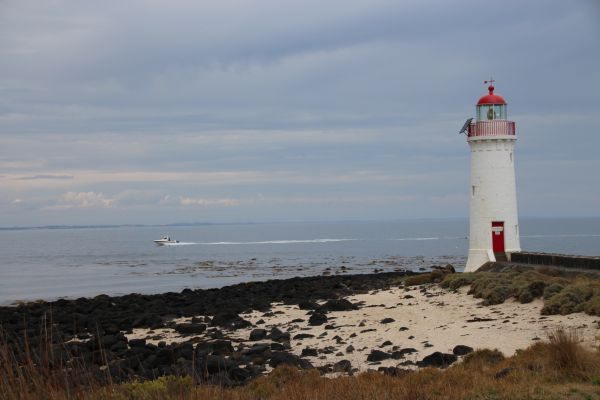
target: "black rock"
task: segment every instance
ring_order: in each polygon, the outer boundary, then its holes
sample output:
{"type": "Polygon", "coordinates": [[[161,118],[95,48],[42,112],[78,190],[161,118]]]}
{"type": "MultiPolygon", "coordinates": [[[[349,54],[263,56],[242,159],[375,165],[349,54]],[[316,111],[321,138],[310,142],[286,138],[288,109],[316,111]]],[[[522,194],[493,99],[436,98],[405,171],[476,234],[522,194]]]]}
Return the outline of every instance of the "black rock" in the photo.
{"type": "Polygon", "coordinates": [[[348,360],[341,360],[333,365],[333,372],[350,372],[352,368],[351,362],[348,360]]]}
{"type": "Polygon", "coordinates": [[[172,364],[175,360],[173,350],[168,348],[159,348],[156,352],[156,364],[160,366],[161,365],[168,365],[172,364]]]}
{"type": "Polygon", "coordinates": [[[216,340],[214,341],[197,343],[196,347],[196,351],[200,354],[204,354],[223,355],[231,354],[234,350],[230,340],[216,340]]]}
{"type": "Polygon", "coordinates": [[[386,318],[385,318],[380,321],[381,324],[386,324],[391,323],[396,321],[392,318],[388,318],[390,317],[386,318]]]}
{"type": "Polygon", "coordinates": [[[303,310],[313,310],[319,308],[319,304],[315,302],[311,301],[301,301],[298,305],[299,308],[303,310]]]}
{"type": "Polygon", "coordinates": [[[407,354],[410,354],[418,352],[415,348],[404,348],[399,351],[402,355],[403,356],[407,354]]]}
{"type": "Polygon", "coordinates": [[[290,339],[290,334],[287,332],[283,332],[279,329],[277,327],[273,327],[270,332],[269,336],[272,341],[280,342],[283,341],[289,341],[290,339]]]}
{"type": "Polygon", "coordinates": [[[119,341],[118,337],[115,335],[105,335],[100,338],[99,342],[100,346],[104,349],[108,349],[119,341]]]}
{"type": "Polygon", "coordinates": [[[264,329],[255,329],[250,332],[249,340],[252,341],[257,341],[265,339],[267,335],[267,331],[264,329]]]}
{"type": "Polygon", "coordinates": [[[144,339],[132,339],[128,341],[130,347],[145,347],[146,343],[146,340],[144,339]]]}
{"type": "Polygon", "coordinates": [[[386,347],[392,345],[393,343],[391,341],[387,340],[388,341],[384,341],[380,346],[380,348],[386,347]]]}
{"type": "Polygon", "coordinates": [[[200,360],[200,367],[205,369],[209,374],[214,374],[218,373],[222,371],[227,371],[238,366],[235,362],[226,358],[222,356],[212,355],[208,355],[202,360],[200,360]]]}
{"type": "Polygon", "coordinates": [[[237,314],[229,312],[224,312],[216,314],[213,318],[211,322],[213,326],[219,326],[228,328],[233,330],[238,329],[245,328],[251,326],[250,322],[243,319],[237,314]]]}
{"type": "Polygon", "coordinates": [[[367,360],[367,361],[372,362],[376,362],[388,359],[391,357],[391,354],[378,350],[372,350],[370,354],[368,355],[367,360]]]}
{"type": "Polygon", "coordinates": [[[355,349],[354,346],[350,345],[348,346],[347,346],[345,350],[347,354],[348,353],[353,353],[355,349]]]}
{"type": "Polygon", "coordinates": [[[474,351],[473,348],[465,345],[456,345],[453,350],[453,354],[459,356],[463,356],[470,353],[474,351]]]}
{"type": "Polygon", "coordinates": [[[173,348],[174,354],[175,354],[175,358],[180,358],[180,357],[186,360],[191,360],[193,359],[194,351],[193,344],[189,342],[185,343],[183,343],[179,345],[175,345],[173,348]]]}
{"type": "Polygon", "coordinates": [[[312,364],[306,360],[303,359],[293,354],[288,353],[284,352],[278,352],[274,353],[269,362],[269,364],[272,368],[276,368],[277,366],[285,364],[295,366],[304,369],[308,369],[312,368],[312,364]]]}
{"type": "Polygon", "coordinates": [[[274,351],[282,351],[286,349],[286,348],[282,343],[274,342],[270,344],[270,349],[274,351]]]}
{"type": "Polygon", "coordinates": [[[202,333],[207,330],[205,329],[207,328],[206,324],[200,323],[183,323],[179,324],[177,324],[174,328],[178,333],[187,335],[194,334],[198,334],[202,333]]]}
{"type": "Polygon", "coordinates": [[[255,344],[255,345],[251,347],[244,350],[242,354],[253,356],[258,355],[262,355],[267,352],[270,352],[271,348],[271,345],[267,344],[255,344]]]}
{"type": "Polygon", "coordinates": [[[314,357],[318,356],[318,354],[317,349],[311,348],[305,348],[302,350],[301,357],[311,356],[314,357]]]}
{"type": "Polygon", "coordinates": [[[319,312],[315,312],[310,316],[309,321],[309,325],[316,326],[321,325],[327,322],[327,316],[324,314],[319,312]]]}
{"type": "Polygon", "coordinates": [[[295,340],[300,340],[308,338],[314,338],[314,335],[311,334],[301,333],[296,335],[292,338],[295,340]]]}
{"type": "Polygon", "coordinates": [[[345,299],[336,299],[334,300],[329,300],[319,308],[322,312],[335,311],[346,311],[357,310],[358,306],[345,299]]]}
{"type": "Polygon", "coordinates": [[[427,356],[416,364],[420,367],[438,367],[443,368],[447,367],[453,363],[457,361],[457,356],[453,354],[450,354],[438,352],[435,352],[427,356]]]}
{"type": "Polygon", "coordinates": [[[401,327],[400,326],[399,331],[403,332],[401,331],[407,331],[409,328],[402,326],[404,327],[401,327]]]}

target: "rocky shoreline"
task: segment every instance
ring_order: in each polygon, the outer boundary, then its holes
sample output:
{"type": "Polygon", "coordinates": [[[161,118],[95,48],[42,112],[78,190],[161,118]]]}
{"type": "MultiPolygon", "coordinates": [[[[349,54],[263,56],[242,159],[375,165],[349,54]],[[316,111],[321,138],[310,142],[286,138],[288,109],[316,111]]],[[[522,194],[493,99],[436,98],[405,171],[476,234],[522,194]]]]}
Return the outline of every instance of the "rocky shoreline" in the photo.
{"type": "MultiPolygon", "coordinates": [[[[243,384],[285,363],[305,369],[316,368],[323,374],[335,375],[377,370],[390,375],[405,374],[408,370],[428,366],[447,367],[477,348],[498,348],[509,354],[539,339],[543,331],[558,326],[590,327],[589,334],[592,343],[596,330],[592,316],[540,316],[541,300],[527,304],[511,302],[493,307],[483,307],[479,301],[458,290],[446,290],[433,283],[406,287],[403,282],[413,272],[389,272],[372,274],[319,276],[245,283],[215,289],[146,295],[133,294],[115,297],[103,295],[92,298],[30,303],[14,307],[0,307],[0,324],[4,341],[12,350],[19,364],[25,364],[32,355],[35,363],[44,363],[51,369],[75,374],[77,368],[92,374],[96,380],[116,382],[151,379],[166,375],[193,376],[196,381],[232,386],[243,384]]],[[[442,278],[454,268],[432,268],[442,278]]]]}
{"type": "Polygon", "coordinates": [[[46,352],[50,348],[52,366],[68,367],[75,362],[100,375],[108,371],[112,380],[121,381],[133,378],[152,379],[162,375],[183,374],[193,375],[202,380],[228,384],[242,383],[264,372],[267,365],[274,367],[282,363],[291,363],[304,367],[312,366],[307,360],[289,353],[289,335],[274,328],[266,336],[273,343],[243,349],[228,337],[233,331],[251,326],[238,314],[256,311],[268,313],[273,302],[306,307],[313,320],[325,317],[328,307],[313,310],[319,300],[333,300],[331,304],[346,304],[341,299],[350,295],[389,287],[411,272],[392,272],[375,274],[322,276],[243,283],[218,289],[200,290],[186,289],[179,293],[173,292],[151,295],[132,294],[114,297],[102,295],[91,298],[28,303],[15,307],[0,307],[0,323],[4,338],[17,356],[18,361],[24,362],[25,341],[34,354],[46,352]],[[169,327],[190,338],[186,341],[167,345],[160,340],[156,345],[143,338],[129,340],[126,335],[136,329],[156,330],[169,327]],[[190,322],[176,323],[177,318],[188,318],[190,322]]]}

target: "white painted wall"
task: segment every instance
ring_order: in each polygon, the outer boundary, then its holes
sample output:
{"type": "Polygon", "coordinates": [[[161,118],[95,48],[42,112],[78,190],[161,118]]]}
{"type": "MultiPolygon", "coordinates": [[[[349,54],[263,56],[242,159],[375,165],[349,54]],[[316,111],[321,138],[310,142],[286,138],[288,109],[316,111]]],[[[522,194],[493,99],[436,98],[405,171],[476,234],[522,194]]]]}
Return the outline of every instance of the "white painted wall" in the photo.
{"type": "Polygon", "coordinates": [[[504,227],[505,249],[507,253],[520,251],[520,246],[514,164],[514,145],[516,140],[516,136],[482,136],[467,138],[471,151],[470,221],[469,250],[468,259],[465,272],[475,271],[486,262],[493,261],[491,221],[504,221],[504,227]]]}

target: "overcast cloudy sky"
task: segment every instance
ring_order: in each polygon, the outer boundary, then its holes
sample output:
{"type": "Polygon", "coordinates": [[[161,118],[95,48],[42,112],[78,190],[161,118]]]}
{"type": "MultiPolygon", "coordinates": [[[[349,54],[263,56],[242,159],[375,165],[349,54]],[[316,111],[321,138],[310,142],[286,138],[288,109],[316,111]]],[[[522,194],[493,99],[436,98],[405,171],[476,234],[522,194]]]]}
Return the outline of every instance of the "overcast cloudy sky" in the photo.
{"type": "Polygon", "coordinates": [[[468,215],[469,153],[465,138],[456,134],[467,117],[474,116],[474,104],[486,91],[483,81],[493,74],[497,90],[509,102],[509,117],[517,122],[516,169],[521,216],[600,216],[600,1],[476,1],[324,0],[114,1],[0,1],[0,226],[62,224],[167,223],[171,222],[378,219],[414,217],[463,217],[468,215]]]}

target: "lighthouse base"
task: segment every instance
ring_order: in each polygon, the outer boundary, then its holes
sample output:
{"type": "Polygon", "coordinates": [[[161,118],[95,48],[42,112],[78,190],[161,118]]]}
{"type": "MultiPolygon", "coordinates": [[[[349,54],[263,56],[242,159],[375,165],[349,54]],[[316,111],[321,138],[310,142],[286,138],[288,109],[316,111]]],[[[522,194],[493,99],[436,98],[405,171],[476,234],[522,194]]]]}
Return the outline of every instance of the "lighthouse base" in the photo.
{"type": "MultiPolygon", "coordinates": [[[[467,263],[464,272],[475,272],[482,266],[488,262],[492,262],[501,261],[496,259],[494,252],[490,249],[470,249],[469,251],[467,263]]],[[[521,252],[520,248],[516,249],[507,250],[505,254],[507,259],[506,261],[511,261],[511,253],[516,252],[521,252]]]]}
{"type": "Polygon", "coordinates": [[[469,251],[467,263],[464,272],[474,272],[486,263],[491,261],[495,262],[496,260],[493,251],[485,249],[470,249],[469,251]]]}

